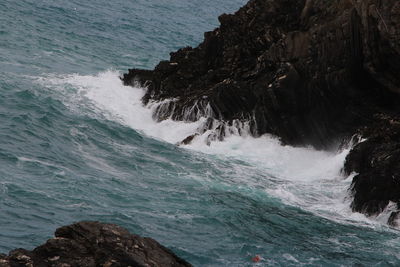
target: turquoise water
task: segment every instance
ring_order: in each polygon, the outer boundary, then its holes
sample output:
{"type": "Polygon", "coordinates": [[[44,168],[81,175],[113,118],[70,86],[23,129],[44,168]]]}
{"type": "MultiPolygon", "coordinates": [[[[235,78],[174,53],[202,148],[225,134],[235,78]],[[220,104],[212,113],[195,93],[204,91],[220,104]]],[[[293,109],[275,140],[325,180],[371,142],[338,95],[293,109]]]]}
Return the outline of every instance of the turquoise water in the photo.
{"type": "Polygon", "coordinates": [[[138,234],[153,237],[196,266],[343,266],[399,266],[400,233],[383,224],[388,212],[377,218],[366,218],[349,210],[350,197],[347,191],[352,178],[339,174],[347,151],[328,153],[305,148],[282,147],[273,137],[256,138],[232,136],[223,142],[206,146],[201,140],[188,147],[179,147],[174,144],[199,125],[173,122],[156,123],[151,120],[151,109],[140,106],[141,89],[122,86],[118,76],[129,68],[152,68],[158,61],[168,58],[169,52],[187,45],[195,46],[202,40],[203,32],[218,26],[217,16],[224,12],[232,12],[244,4],[244,0],[216,0],[212,1],[184,0],[78,1],[0,0],[0,254],[18,247],[30,249],[50,238],[57,227],[81,220],[97,220],[119,224],[138,234]],[[254,265],[250,259],[258,253],[264,260],[254,265]]]}

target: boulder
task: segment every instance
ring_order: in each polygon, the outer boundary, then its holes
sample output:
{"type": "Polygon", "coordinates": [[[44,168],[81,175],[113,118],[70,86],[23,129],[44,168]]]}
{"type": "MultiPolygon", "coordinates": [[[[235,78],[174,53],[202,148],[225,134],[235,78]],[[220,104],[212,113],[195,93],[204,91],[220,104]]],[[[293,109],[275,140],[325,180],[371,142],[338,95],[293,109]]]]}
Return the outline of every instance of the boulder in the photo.
{"type": "Polygon", "coordinates": [[[161,245],[153,239],[131,234],[125,229],[117,225],[85,221],[58,228],[55,233],[55,238],[50,239],[44,244],[30,251],[23,249],[18,249],[11,251],[8,256],[0,254],[0,267],[14,267],[21,266],[34,267],[38,266],[43,267],[49,266],[56,267],[96,267],[100,266],[105,267],[120,267],[124,266],[139,267],[179,267],[190,266],[192,265],[175,255],[172,251],[161,245]]]}
{"type": "MultiPolygon", "coordinates": [[[[370,126],[361,129],[359,134],[366,139],[355,146],[346,158],[345,169],[347,173],[355,172],[356,176],[353,179],[351,190],[354,196],[352,207],[354,211],[361,212],[371,216],[381,213],[388,205],[390,201],[400,204],[400,116],[390,116],[386,114],[379,114],[374,117],[376,121],[370,126]]],[[[396,212],[394,212],[390,221],[393,221],[396,212]]]]}

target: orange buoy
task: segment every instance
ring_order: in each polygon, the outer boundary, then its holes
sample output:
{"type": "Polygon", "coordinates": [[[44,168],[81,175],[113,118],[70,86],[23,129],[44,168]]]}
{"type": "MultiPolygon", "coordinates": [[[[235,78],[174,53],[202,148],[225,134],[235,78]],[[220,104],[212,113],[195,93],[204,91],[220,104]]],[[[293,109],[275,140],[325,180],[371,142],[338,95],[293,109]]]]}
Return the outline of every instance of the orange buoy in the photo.
{"type": "Polygon", "coordinates": [[[253,260],[251,261],[255,262],[259,262],[261,259],[262,258],[258,255],[257,255],[251,259],[253,260]]]}

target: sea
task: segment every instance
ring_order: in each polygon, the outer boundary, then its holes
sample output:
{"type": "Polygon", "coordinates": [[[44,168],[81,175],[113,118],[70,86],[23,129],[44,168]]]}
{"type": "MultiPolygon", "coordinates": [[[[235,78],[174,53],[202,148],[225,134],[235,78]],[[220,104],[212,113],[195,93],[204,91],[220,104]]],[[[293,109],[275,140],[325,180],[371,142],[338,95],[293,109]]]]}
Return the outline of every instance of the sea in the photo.
{"type": "Polygon", "coordinates": [[[130,68],[153,69],[160,60],[168,59],[170,52],[186,46],[197,46],[203,39],[203,33],[217,28],[219,14],[233,12],[247,2],[241,0],[0,0],[0,254],[16,248],[32,249],[52,237],[56,228],[82,220],[94,220],[118,224],[139,235],[152,237],[195,266],[400,266],[400,232],[386,224],[391,208],[377,217],[368,217],[351,211],[350,205],[352,198],[350,188],[353,175],[347,176],[341,171],[351,144],[332,151],[318,151],[310,147],[294,147],[282,145],[277,137],[267,135],[255,138],[245,133],[229,135],[224,141],[215,141],[208,145],[199,137],[190,145],[178,146],[178,142],[194,132],[202,122],[154,121],[152,114],[157,102],[145,107],[140,100],[146,89],[123,86],[120,76],[130,68]],[[261,259],[257,264],[251,261],[257,254],[261,259]]]}

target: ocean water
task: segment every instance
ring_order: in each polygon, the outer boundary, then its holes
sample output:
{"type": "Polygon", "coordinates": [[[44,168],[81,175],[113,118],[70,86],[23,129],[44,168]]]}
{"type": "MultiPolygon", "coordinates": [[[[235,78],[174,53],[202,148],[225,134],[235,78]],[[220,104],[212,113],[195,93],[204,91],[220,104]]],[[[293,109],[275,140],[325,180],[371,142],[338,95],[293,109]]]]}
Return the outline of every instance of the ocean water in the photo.
{"type": "Polygon", "coordinates": [[[352,177],[346,177],[340,172],[348,149],[328,152],[282,146],[276,138],[269,136],[257,138],[233,135],[222,142],[214,142],[208,147],[201,137],[189,146],[176,146],[178,142],[194,131],[202,122],[190,123],[167,121],[158,124],[152,120],[152,107],[143,107],[140,101],[145,89],[122,86],[119,76],[129,68],[153,68],[158,61],[169,58],[169,52],[188,45],[195,46],[203,39],[203,32],[218,26],[217,15],[236,11],[246,0],[129,0],[66,1],[56,0],[0,0],[0,254],[18,247],[31,249],[50,238],[57,227],[82,220],[97,220],[120,224],[136,234],[153,237],[196,266],[400,266],[400,232],[385,225],[389,211],[376,218],[367,218],[350,210],[351,197],[348,191],[352,177]],[[250,261],[256,255],[261,255],[262,261],[256,264],[250,261]]]}

